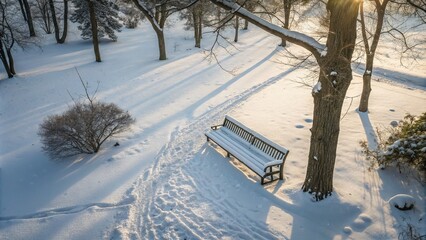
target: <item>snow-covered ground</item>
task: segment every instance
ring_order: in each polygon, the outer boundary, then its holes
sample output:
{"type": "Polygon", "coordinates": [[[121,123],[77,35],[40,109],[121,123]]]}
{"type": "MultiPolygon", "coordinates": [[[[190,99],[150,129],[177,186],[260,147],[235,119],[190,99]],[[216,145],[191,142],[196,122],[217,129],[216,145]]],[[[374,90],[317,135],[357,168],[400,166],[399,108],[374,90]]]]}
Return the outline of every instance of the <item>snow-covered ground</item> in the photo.
{"type": "MultiPolygon", "coordinates": [[[[410,223],[425,235],[425,187],[392,169],[368,171],[369,164],[360,152],[359,141],[364,139],[373,140],[375,127],[389,126],[391,121],[402,119],[406,113],[419,114],[426,110],[426,56],[410,68],[399,67],[399,60],[390,53],[379,58],[373,84],[369,115],[356,112],[362,86],[361,65],[354,72],[354,78],[345,102],[334,179],[335,192],[332,197],[320,202],[314,202],[300,190],[306,170],[313,107],[311,89],[303,85],[310,72],[277,63],[284,60],[277,44],[281,41],[255,28],[241,32],[237,50],[229,46],[232,56],[222,49],[216,49],[222,66],[234,74],[223,71],[215,62],[206,61],[206,51],[193,48],[192,34],[177,26],[167,32],[168,61],[157,61],[156,38],[147,23],[135,30],[124,30],[116,43],[105,41],[101,44],[102,63],[94,63],[91,43],[74,36],[63,46],[52,42],[42,47],[16,53],[17,78],[7,79],[1,74],[0,87],[0,239],[348,239],[396,239],[400,230],[410,223]],[[106,143],[101,152],[95,155],[70,158],[62,161],[51,161],[42,151],[37,132],[38,126],[46,116],[64,111],[72,102],[68,92],[76,98],[84,93],[75,68],[89,84],[89,91],[94,91],[99,81],[98,100],[115,103],[130,112],[137,120],[131,131],[106,143]],[[232,116],[258,132],[290,150],[285,166],[285,180],[261,186],[258,177],[237,161],[226,158],[224,152],[213,144],[207,144],[204,133],[210,126],[221,123],[225,114],[232,116]],[[414,211],[400,212],[391,206],[387,201],[396,194],[410,194],[417,203],[414,211]],[[112,147],[118,140],[120,147],[112,147]]],[[[208,50],[214,37],[208,34],[203,39],[203,46],[208,50]]],[[[391,51],[384,45],[381,50],[391,51]]]]}

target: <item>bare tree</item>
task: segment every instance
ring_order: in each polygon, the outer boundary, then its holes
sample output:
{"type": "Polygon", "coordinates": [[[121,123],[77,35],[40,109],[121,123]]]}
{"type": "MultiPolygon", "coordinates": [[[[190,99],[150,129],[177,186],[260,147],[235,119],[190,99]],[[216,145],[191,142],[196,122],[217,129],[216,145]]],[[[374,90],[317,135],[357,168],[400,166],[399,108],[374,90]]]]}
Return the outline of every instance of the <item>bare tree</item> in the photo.
{"type": "Polygon", "coordinates": [[[164,33],[164,29],[167,18],[172,14],[183,9],[188,8],[197,3],[197,0],[186,0],[182,1],[170,0],[132,0],[137,7],[145,16],[151,24],[157,36],[158,43],[159,49],[159,60],[167,60],[166,47],[164,33]]]}
{"type": "Polygon", "coordinates": [[[189,8],[191,12],[193,24],[194,31],[195,47],[200,48],[201,46],[202,32],[203,20],[204,6],[206,3],[202,0],[195,4],[190,8],[189,8]]]}
{"type": "Polygon", "coordinates": [[[28,0],[18,0],[21,7],[21,11],[23,15],[25,20],[27,23],[30,35],[32,37],[36,36],[34,28],[33,19],[32,17],[30,5],[29,6],[28,0]]]}
{"type": "Polygon", "coordinates": [[[34,19],[35,19],[42,22],[42,23],[41,27],[46,34],[51,34],[52,32],[51,23],[51,19],[49,5],[49,1],[47,0],[35,0],[35,7],[36,11],[34,13],[34,19]]]}
{"type": "MultiPolygon", "coordinates": [[[[360,103],[358,108],[360,112],[367,112],[369,105],[369,99],[371,91],[371,79],[373,71],[374,65],[374,61],[376,52],[380,39],[381,35],[385,33],[390,34],[395,38],[392,32],[398,32],[396,33],[402,37],[401,41],[407,50],[412,48],[415,46],[409,46],[407,42],[407,38],[403,32],[396,27],[390,26],[390,30],[383,31],[384,22],[387,15],[389,15],[387,8],[389,3],[392,3],[392,0],[376,0],[372,1],[375,16],[369,18],[374,20],[375,24],[369,24],[372,25],[374,29],[369,29],[366,20],[366,13],[363,0],[360,5],[360,14],[361,32],[364,45],[365,56],[365,69],[363,75],[363,88],[360,103]]],[[[411,7],[416,5],[412,0],[410,4],[396,2],[397,5],[407,5],[411,7]]]]}
{"type": "Polygon", "coordinates": [[[7,74],[10,79],[16,74],[14,66],[14,61],[12,53],[12,49],[15,43],[15,38],[13,30],[8,20],[8,8],[7,4],[0,0],[0,18],[1,16],[0,23],[0,57],[7,74]]]}
{"type": "Polygon", "coordinates": [[[321,200],[332,194],[333,188],[333,174],[336,157],[337,145],[340,128],[340,118],[344,99],[352,78],[351,60],[354,49],[356,37],[356,25],[359,7],[359,1],[341,0],[329,0],[327,3],[327,9],[330,15],[330,20],[329,31],[326,44],[325,46],[308,36],[299,32],[291,31],[281,28],[266,21],[254,15],[234,2],[227,0],[210,0],[215,4],[228,10],[271,34],[275,35],[288,41],[304,48],[314,56],[320,68],[320,73],[318,77],[318,82],[312,93],[314,102],[313,125],[311,131],[311,137],[307,171],[304,183],[302,187],[303,191],[311,193],[316,200],[321,200]]]}
{"type": "Polygon", "coordinates": [[[372,40],[371,45],[369,42],[370,36],[368,36],[369,32],[366,25],[365,20],[364,2],[361,0],[360,9],[360,15],[361,29],[364,46],[366,57],[366,63],[365,70],[363,76],[363,88],[359,107],[359,111],[364,112],[368,112],[368,103],[371,90],[371,79],[373,68],[374,58],[381,34],[385,14],[387,5],[389,1],[387,0],[380,1],[378,0],[374,0],[374,6],[377,13],[376,25],[371,38],[372,40]]]}
{"type": "Polygon", "coordinates": [[[63,20],[62,18],[63,24],[62,35],[60,38],[60,29],[58,21],[59,20],[57,16],[56,11],[55,5],[53,0],[49,0],[50,11],[52,16],[53,26],[54,24],[55,38],[57,43],[61,44],[65,42],[67,34],[68,28],[68,0],[63,0],[63,20]]]}

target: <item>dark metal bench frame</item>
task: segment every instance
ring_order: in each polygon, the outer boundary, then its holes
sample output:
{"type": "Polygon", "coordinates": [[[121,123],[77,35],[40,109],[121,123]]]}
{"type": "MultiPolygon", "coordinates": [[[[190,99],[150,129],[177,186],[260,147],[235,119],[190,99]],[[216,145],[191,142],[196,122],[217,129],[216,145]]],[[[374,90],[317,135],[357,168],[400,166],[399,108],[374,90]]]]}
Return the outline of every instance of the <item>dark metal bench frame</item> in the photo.
{"type": "MultiPolygon", "coordinates": [[[[269,144],[262,139],[256,136],[261,136],[255,132],[251,133],[231,120],[226,116],[222,125],[213,126],[210,128],[214,131],[222,127],[225,127],[232,132],[248,143],[264,153],[277,160],[282,160],[282,162],[278,164],[271,165],[264,168],[264,175],[261,175],[246,164],[243,160],[239,159],[231,154],[228,149],[225,148],[205,134],[207,138],[207,142],[212,141],[226,151],[228,157],[233,157],[238,160],[259,176],[261,179],[261,184],[263,185],[274,181],[283,179],[283,170],[285,161],[288,155],[289,151],[284,152],[269,144]],[[274,179],[274,175],[278,175],[280,176],[274,179]],[[270,181],[265,181],[265,179],[268,180],[268,176],[270,181]]],[[[252,131],[251,129],[248,130],[252,131]]]]}

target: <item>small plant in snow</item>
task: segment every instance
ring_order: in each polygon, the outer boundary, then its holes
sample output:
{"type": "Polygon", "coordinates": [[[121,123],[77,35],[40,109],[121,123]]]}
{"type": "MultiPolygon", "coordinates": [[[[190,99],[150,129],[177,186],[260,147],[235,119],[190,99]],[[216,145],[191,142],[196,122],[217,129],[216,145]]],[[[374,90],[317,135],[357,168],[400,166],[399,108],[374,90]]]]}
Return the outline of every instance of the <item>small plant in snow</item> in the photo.
{"type": "Polygon", "coordinates": [[[42,146],[43,150],[46,151],[51,158],[56,159],[76,155],[82,153],[90,154],[98,152],[102,144],[109,138],[128,129],[128,128],[135,120],[131,117],[129,113],[122,110],[116,105],[112,103],[106,103],[95,101],[94,96],[90,97],[87,91],[87,86],[83,84],[86,92],[86,97],[85,101],[74,101],[74,105],[62,114],[54,115],[47,117],[40,126],[38,134],[41,138],[42,146]]]}
{"type": "Polygon", "coordinates": [[[395,128],[389,129],[386,131],[377,130],[378,141],[378,145],[377,149],[370,150],[366,141],[360,143],[362,148],[368,159],[372,161],[373,166],[377,165],[384,169],[387,166],[393,165],[397,166],[400,170],[405,169],[413,169],[419,173],[421,182],[425,182],[426,162],[426,112],[417,117],[409,114],[407,114],[404,118],[395,128]],[[384,136],[388,133],[386,137],[384,136]]]}
{"type": "Polygon", "coordinates": [[[398,240],[426,240],[426,235],[422,235],[422,234],[418,232],[417,228],[411,224],[407,223],[407,225],[401,229],[400,233],[398,235],[398,240]]]}

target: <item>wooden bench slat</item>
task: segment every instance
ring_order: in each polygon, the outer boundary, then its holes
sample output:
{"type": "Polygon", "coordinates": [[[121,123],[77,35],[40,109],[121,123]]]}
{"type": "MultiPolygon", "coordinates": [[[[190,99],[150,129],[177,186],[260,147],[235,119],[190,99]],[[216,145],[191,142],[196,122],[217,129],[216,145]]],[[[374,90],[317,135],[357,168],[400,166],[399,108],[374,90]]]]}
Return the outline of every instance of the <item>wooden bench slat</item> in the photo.
{"type": "Polygon", "coordinates": [[[216,135],[209,135],[210,138],[232,155],[238,159],[251,159],[251,161],[243,162],[255,172],[258,174],[263,175],[264,173],[264,165],[260,162],[256,160],[254,156],[241,145],[236,142],[229,141],[227,138],[219,134],[214,134],[216,135]]]}
{"type": "Polygon", "coordinates": [[[222,125],[211,127],[211,131],[206,133],[207,140],[212,140],[229,154],[233,156],[244,164],[261,177],[261,184],[263,184],[266,178],[269,182],[283,178],[283,166],[289,151],[259,134],[255,132],[231,117],[226,116],[222,125]],[[279,174],[279,178],[274,179],[274,175],[279,174]]]}

